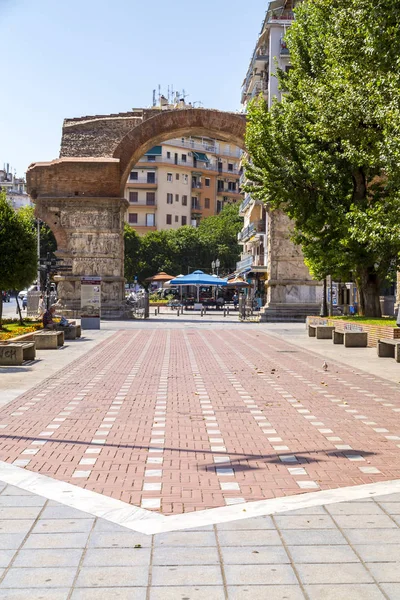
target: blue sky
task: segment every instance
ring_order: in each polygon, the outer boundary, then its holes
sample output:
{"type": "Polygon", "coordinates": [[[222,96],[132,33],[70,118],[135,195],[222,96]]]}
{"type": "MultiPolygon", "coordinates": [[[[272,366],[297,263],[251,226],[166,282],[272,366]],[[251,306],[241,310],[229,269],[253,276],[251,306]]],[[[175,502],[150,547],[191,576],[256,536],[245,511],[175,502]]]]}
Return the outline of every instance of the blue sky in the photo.
{"type": "Polygon", "coordinates": [[[31,162],[51,160],[58,157],[63,118],[68,117],[129,111],[133,107],[148,107],[152,101],[152,91],[160,84],[164,92],[170,84],[177,90],[186,89],[188,102],[201,101],[205,107],[226,110],[240,109],[240,90],[267,6],[267,0],[250,0],[249,4],[240,0],[202,0],[198,3],[185,0],[0,0],[0,50],[3,84],[0,90],[0,168],[7,161],[21,176],[31,162]]]}

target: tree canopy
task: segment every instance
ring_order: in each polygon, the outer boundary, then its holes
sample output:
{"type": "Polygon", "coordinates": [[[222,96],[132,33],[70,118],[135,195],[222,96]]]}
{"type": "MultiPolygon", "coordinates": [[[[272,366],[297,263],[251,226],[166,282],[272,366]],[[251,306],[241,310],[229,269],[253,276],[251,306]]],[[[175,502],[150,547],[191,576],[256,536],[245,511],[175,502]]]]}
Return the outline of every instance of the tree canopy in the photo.
{"type": "Polygon", "coordinates": [[[254,196],[264,201],[271,210],[282,209],[294,222],[294,241],[301,245],[307,263],[314,278],[322,278],[328,274],[344,279],[353,276],[358,285],[361,312],[369,316],[380,315],[379,294],[381,282],[400,268],[400,137],[400,6],[388,0],[307,0],[296,9],[296,20],[286,35],[291,59],[291,70],[278,74],[283,95],[281,103],[275,101],[269,111],[263,100],[257,99],[249,109],[246,143],[251,158],[246,172],[251,182],[248,189],[254,196]]]}
{"type": "Polygon", "coordinates": [[[160,271],[165,271],[173,275],[186,274],[196,269],[210,270],[212,261],[219,258],[221,264],[220,271],[228,273],[234,270],[240,254],[240,248],[237,242],[237,235],[242,227],[243,220],[239,215],[238,205],[226,205],[219,215],[206,218],[197,227],[185,226],[175,229],[150,232],[142,237],[127,225],[124,232],[125,246],[125,276],[128,281],[133,281],[136,275],[140,283],[145,284],[145,280],[160,271]]]}

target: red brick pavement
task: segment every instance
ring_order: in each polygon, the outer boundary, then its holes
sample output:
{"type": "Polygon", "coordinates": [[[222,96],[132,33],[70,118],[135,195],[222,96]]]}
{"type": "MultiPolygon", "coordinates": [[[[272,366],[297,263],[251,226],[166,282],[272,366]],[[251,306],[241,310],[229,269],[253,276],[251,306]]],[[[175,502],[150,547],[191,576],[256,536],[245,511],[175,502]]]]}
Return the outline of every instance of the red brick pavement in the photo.
{"type": "Polygon", "coordinates": [[[400,478],[400,403],[397,385],[330,360],[328,373],[323,372],[320,357],[256,329],[225,329],[216,330],[134,330],[117,333],[92,351],[0,410],[0,459],[97,492],[168,514],[185,512],[235,503],[400,478]]]}

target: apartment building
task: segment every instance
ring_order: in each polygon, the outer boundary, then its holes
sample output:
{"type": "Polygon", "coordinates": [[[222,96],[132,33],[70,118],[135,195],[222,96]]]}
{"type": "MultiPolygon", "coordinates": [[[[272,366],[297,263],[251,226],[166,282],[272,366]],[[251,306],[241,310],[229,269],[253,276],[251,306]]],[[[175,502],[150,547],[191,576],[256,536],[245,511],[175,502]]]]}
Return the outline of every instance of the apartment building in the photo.
{"type": "MultiPolygon", "coordinates": [[[[235,271],[246,276],[253,284],[253,293],[260,298],[263,305],[263,318],[294,317],[315,312],[318,302],[319,285],[313,282],[305,265],[300,249],[290,241],[290,220],[280,211],[270,212],[264,204],[247,194],[240,206],[240,213],[244,218],[244,226],[238,237],[238,241],[243,247],[241,259],[235,271]]],[[[242,105],[245,113],[250,101],[261,93],[270,108],[274,98],[281,99],[276,73],[277,69],[287,71],[290,67],[290,56],[285,40],[285,34],[293,22],[296,0],[274,0],[269,2],[262,26],[242,87],[242,105]]],[[[240,185],[244,184],[244,175],[240,179],[240,185]]]]}
{"type": "Polygon", "coordinates": [[[26,182],[24,178],[18,177],[10,170],[9,164],[6,164],[0,171],[0,189],[5,189],[7,200],[14,209],[17,210],[23,207],[32,205],[30,198],[26,191],[26,182]]]}
{"type": "Polygon", "coordinates": [[[241,151],[238,147],[215,139],[202,137],[184,137],[177,139],[171,139],[150,149],[132,169],[126,185],[125,196],[129,203],[126,220],[141,236],[149,231],[177,228],[186,225],[197,226],[201,219],[219,213],[225,204],[240,201],[242,196],[239,190],[239,175],[241,151]]]}

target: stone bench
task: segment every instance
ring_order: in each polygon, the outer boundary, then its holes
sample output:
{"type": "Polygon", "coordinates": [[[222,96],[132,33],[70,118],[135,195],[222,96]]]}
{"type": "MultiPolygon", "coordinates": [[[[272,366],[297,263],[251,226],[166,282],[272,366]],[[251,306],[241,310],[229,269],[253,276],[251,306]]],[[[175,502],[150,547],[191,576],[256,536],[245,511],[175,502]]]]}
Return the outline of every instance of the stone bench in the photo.
{"type": "Polygon", "coordinates": [[[379,339],[377,345],[377,353],[379,357],[388,357],[395,358],[396,362],[400,362],[400,339],[379,339]]]}
{"type": "Polygon", "coordinates": [[[313,324],[308,326],[308,337],[316,337],[316,339],[332,339],[332,337],[335,327],[333,326],[313,324]]]}
{"type": "Polygon", "coordinates": [[[23,361],[28,360],[34,360],[36,355],[36,351],[35,342],[21,343],[15,342],[17,343],[0,343],[0,365],[22,365],[23,361]]]}
{"type": "Polygon", "coordinates": [[[344,344],[345,347],[367,347],[368,341],[368,336],[367,332],[360,332],[337,330],[335,329],[333,333],[333,344],[344,344]]]}
{"type": "Polygon", "coordinates": [[[36,344],[36,349],[56,349],[64,344],[64,331],[58,331],[44,330],[37,333],[33,334],[33,338],[36,344]]]}
{"type": "Polygon", "coordinates": [[[65,326],[57,325],[57,331],[60,331],[64,333],[64,339],[68,340],[75,339],[81,337],[81,325],[73,325],[65,326]]]}

